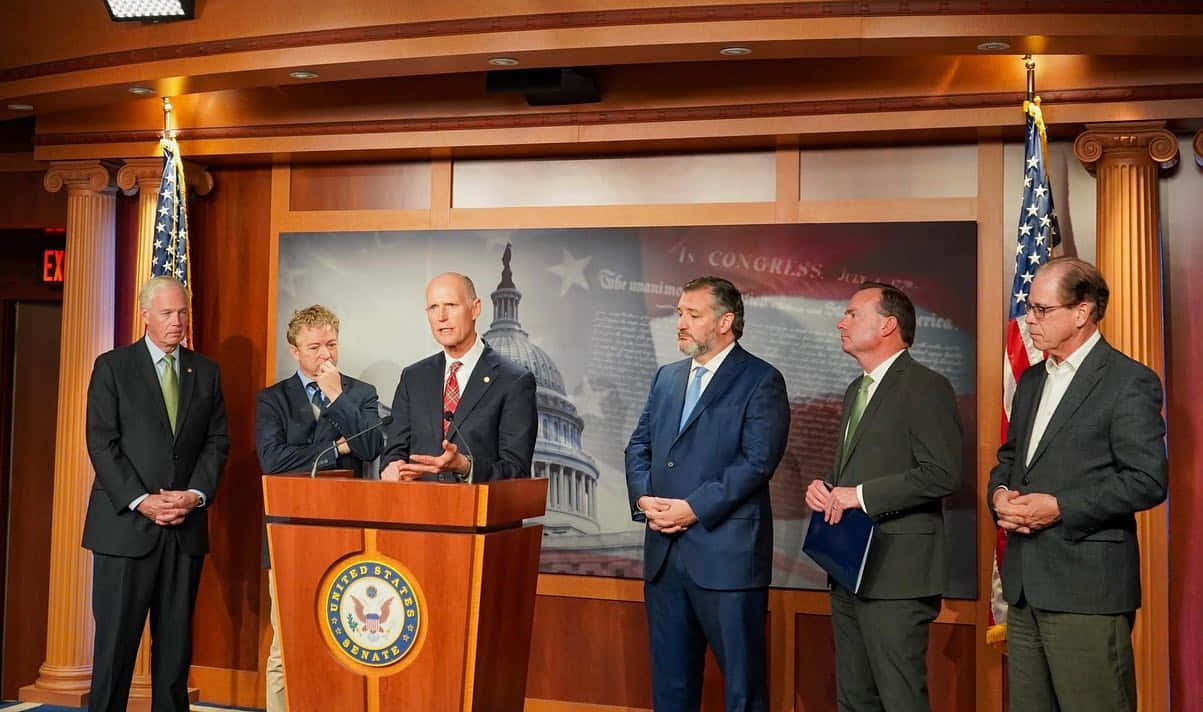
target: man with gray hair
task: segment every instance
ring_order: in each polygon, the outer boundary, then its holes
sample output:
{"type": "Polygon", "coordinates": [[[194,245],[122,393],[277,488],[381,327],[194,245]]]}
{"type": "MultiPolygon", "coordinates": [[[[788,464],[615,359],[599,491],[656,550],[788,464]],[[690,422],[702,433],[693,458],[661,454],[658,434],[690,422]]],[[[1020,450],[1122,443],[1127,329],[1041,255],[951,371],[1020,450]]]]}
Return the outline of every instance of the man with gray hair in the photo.
{"type": "Polygon", "coordinates": [[[1072,257],[1051,259],[1037,271],[1028,294],[1025,321],[1034,347],[1048,356],[1022,373],[1016,388],[1006,442],[1000,447],[985,496],[998,524],[1009,533],[1000,575],[1007,604],[1009,693],[1012,709],[1035,712],[1138,709],[1130,626],[1141,603],[1140,559],[1135,513],[1156,506],[1167,498],[1168,474],[1161,382],[1156,373],[1110,346],[1097,328],[1110,300],[1107,284],[1094,265],[1072,257]]]}
{"type": "Polygon", "coordinates": [[[152,709],[185,712],[189,709],[187,682],[190,668],[192,615],[204,557],[208,550],[207,508],[212,502],[228,452],[227,421],[217,364],[182,345],[189,322],[189,296],[183,284],[171,277],[154,277],[140,290],[139,303],[146,330],[145,339],[100,355],[94,363],[86,404],[86,440],[96,479],[89,499],[82,545],[93,552],[92,604],[95,621],[93,667],[88,709],[93,712],[125,711],[139,642],[149,613],[152,639],[152,709]]]}

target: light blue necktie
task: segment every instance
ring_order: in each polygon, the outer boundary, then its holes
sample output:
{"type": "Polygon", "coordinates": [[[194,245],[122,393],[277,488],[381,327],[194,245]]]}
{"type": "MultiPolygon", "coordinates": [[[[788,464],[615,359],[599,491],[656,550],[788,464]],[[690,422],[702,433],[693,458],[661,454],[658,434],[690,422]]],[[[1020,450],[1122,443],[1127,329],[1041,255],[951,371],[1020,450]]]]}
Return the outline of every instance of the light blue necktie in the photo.
{"type": "Polygon", "coordinates": [[[707,369],[703,366],[699,366],[694,368],[694,376],[688,385],[683,409],[679,427],[679,432],[683,429],[697,404],[701,396],[703,376],[707,373],[707,369]]]}

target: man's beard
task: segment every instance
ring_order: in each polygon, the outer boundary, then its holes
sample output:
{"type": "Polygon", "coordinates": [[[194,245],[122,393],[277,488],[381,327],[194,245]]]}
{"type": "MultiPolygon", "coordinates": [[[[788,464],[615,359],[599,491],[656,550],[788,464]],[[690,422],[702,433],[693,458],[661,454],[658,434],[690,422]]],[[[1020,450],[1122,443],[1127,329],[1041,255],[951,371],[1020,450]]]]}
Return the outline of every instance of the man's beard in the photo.
{"type": "Polygon", "coordinates": [[[695,358],[700,355],[709,351],[713,343],[713,338],[704,342],[700,342],[694,339],[690,336],[686,335],[687,342],[679,344],[679,350],[685,355],[691,358],[695,358]]]}

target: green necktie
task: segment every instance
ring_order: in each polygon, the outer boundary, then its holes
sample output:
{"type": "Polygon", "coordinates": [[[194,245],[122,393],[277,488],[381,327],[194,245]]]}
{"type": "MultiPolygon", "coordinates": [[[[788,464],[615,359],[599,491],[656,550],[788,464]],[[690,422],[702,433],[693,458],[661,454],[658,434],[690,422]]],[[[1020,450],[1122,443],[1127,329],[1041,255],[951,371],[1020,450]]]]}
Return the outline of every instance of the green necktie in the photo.
{"type": "Polygon", "coordinates": [[[847,428],[843,443],[840,470],[842,471],[850,453],[850,444],[865,410],[869,397],[869,390],[874,380],[866,373],[861,379],[860,384],[849,414],[847,428]]]}
{"type": "Polygon", "coordinates": [[[178,408],[179,388],[178,378],[174,366],[174,357],[167,353],[163,358],[165,366],[161,379],[161,386],[169,420],[173,433],[175,432],[178,408]]]}

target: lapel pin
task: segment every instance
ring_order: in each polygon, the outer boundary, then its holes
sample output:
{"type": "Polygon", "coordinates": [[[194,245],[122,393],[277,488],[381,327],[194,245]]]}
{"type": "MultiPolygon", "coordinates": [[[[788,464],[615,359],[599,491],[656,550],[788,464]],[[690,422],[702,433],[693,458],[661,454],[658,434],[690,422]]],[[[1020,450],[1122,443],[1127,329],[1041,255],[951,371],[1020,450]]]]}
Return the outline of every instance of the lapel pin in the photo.
{"type": "Polygon", "coordinates": [[[187,373],[192,373],[193,369],[190,367],[189,367],[185,369],[187,373]]]}
{"type": "Polygon", "coordinates": [[[491,379],[489,376],[484,376],[483,378],[483,382],[487,384],[488,383],[492,380],[491,379]]]}

